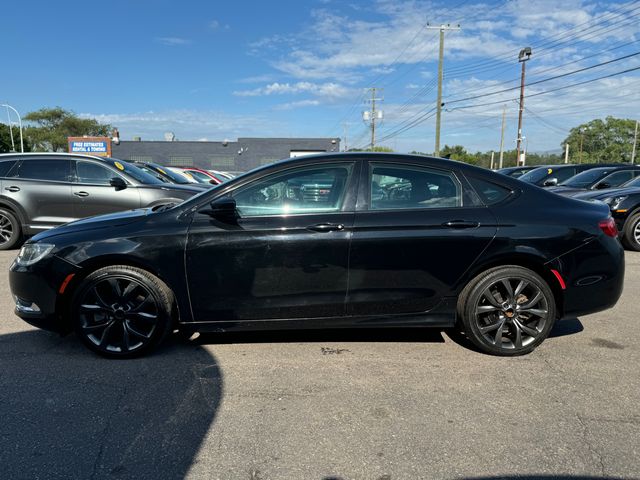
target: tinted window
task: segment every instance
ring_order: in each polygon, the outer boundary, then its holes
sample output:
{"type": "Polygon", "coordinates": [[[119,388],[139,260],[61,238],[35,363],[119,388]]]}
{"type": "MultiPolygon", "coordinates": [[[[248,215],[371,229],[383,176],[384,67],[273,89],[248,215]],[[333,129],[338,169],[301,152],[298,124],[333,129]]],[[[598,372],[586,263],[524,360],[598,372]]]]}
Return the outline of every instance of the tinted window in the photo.
{"type": "Polygon", "coordinates": [[[200,183],[210,183],[210,180],[212,180],[212,178],[201,172],[192,170],[187,170],[186,172],[193,177],[200,183]]]}
{"type": "Polygon", "coordinates": [[[27,179],[55,181],[66,182],[70,181],[71,165],[71,161],[64,159],[31,159],[29,160],[23,160],[18,169],[16,177],[27,179]]]}
{"type": "Polygon", "coordinates": [[[542,168],[537,168],[526,173],[522,175],[519,179],[526,182],[531,183],[536,183],[547,177],[550,174],[549,169],[553,172],[553,168],[541,167],[542,168]]]}
{"type": "Polygon", "coordinates": [[[571,178],[567,181],[562,183],[563,185],[576,188],[584,188],[589,186],[602,177],[607,174],[611,170],[604,168],[592,168],[576,175],[571,178]]]}
{"type": "Polygon", "coordinates": [[[15,160],[6,160],[8,161],[4,161],[0,162],[0,177],[6,177],[9,172],[16,162],[15,160]]]}
{"type": "Polygon", "coordinates": [[[242,188],[233,194],[239,214],[244,217],[249,216],[333,212],[341,210],[346,190],[347,183],[352,167],[350,163],[349,165],[328,165],[320,167],[309,167],[274,175],[268,178],[259,180],[242,188]]]}
{"type": "Polygon", "coordinates": [[[481,200],[486,205],[491,205],[499,202],[507,198],[511,193],[511,189],[480,179],[468,176],[467,179],[477,193],[481,200]]]}
{"type": "Polygon", "coordinates": [[[616,187],[630,180],[635,176],[635,172],[630,170],[624,170],[622,171],[615,172],[602,179],[599,183],[606,183],[612,187],[616,187]]]}
{"type": "Polygon", "coordinates": [[[573,168],[567,168],[563,169],[560,169],[556,171],[553,172],[550,177],[555,178],[557,178],[558,183],[561,183],[571,178],[572,177],[576,174],[576,170],[573,168]]]}
{"type": "Polygon", "coordinates": [[[451,173],[413,166],[372,165],[370,180],[371,189],[370,194],[371,210],[402,209],[445,208],[462,206],[462,190],[460,184],[451,173]]]}
{"type": "Polygon", "coordinates": [[[128,162],[112,158],[107,158],[104,160],[118,170],[122,171],[140,183],[145,184],[159,184],[166,183],[155,176],[145,172],[136,166],[128,162]]]}
{"type": "Polygon", "coordinates": [[[109,185],[111,178],[117,177],[117,174],[102,166],[94,163],[86,162],[77,162],[77,173],[78,183],[94,184],[101,185],[109,185]]]}

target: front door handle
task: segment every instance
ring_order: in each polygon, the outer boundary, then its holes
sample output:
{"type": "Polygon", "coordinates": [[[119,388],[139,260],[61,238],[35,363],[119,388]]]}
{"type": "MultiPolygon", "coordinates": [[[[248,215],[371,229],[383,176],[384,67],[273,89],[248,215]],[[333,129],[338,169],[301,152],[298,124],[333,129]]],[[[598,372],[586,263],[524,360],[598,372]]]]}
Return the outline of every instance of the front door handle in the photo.
{"type": "Polygon", "coordinates": [[[478,222],[462,220],[454,220],[443,223],[443,226],[454,229],[462,229],[475,228],[480,225],[478,222]]]}
{"type": "Polygon", "coordinates": [[[85,191],[81,191],[77,192],[74,192],[73,194],[79,197],[85,197],[89,196],[89,193],[85,191]]]}
{"type": "Polygon", "coordinates": [[[12,192],[16,192],[20,191],[20,188],[16,186],[8,186],[10,187],[5,187],[5,190],[12,192]]]}
{"type": "Polygon", "coordinates": [[[322,223],[318,224],[307,226],[307,230],[318,232],[323,232],[340,231],[344,230],[344,224],[322,223]]]}

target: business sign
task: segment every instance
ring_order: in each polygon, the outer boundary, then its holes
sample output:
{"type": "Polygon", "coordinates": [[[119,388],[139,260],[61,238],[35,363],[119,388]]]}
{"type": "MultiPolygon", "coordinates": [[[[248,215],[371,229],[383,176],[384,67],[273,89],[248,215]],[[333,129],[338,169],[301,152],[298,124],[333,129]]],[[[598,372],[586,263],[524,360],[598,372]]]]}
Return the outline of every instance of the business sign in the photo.
{"type": "Polygon", "coordinates": [[[68,145],[69,153],[80,153],[98,156],[111,157],[111,139],[108,137],[68,137],[68,145]]]}

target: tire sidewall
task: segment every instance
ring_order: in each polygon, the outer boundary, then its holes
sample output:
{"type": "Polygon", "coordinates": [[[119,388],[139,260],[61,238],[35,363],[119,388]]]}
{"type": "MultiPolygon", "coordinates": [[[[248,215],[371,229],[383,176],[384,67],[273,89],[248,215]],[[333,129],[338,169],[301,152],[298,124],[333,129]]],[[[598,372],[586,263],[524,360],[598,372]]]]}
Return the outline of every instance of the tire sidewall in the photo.
{"type": "Polygon", "coordinates": [[[467,294],[461,309],[462,321],[466,333],[470,340],[483,352],[501,356],[517,356],[531,352],[547,338],[555,322],[556,316],[556,307],[554,295],[547,283],[536,273],[523,267],[509,266],[495,269],[489,273],[485,272],[470,282],[467,294]],[[475,308],[483,292],[488,286],[505,277],[513,279],[522,279],[535,284],[542,292],[548,304],[549,320],[538,337],[529,345],[516,349],[506,349],[498,348],[486,341],[480,332],[476,320],[475,308]]]}
{"type": "Polygon", "coordinates": [[[636,251],[640,251],[640,243],[637,242],[634,236],[634,231],[636,227],[640,221],[640,212],[636,212],[626,222],[624,227],[623,238],[625,245],[628,249],[636,251]]]}
{"type": "Polygon", "coordinates": [[[4,208],[0,208],[0,214],[8,219],[12,226],[12,235],[9,240],[0,244],[0,250],[8,250],[13,248],[19,243],[21,236],[21,226],[19,221],[16,215],[12,212],[4,208]]]}
{"type": "Polygon", "coordinates": [[[119,358],[124,359],[142,356],[153,350],[165,337],[172,323],[170,312],[170,299],[166,298],[146,276],[134,270],[111,267],[105,267],[87,276],[72,297],[70,313],[73,329],[84,345],[97,354],[109,358],[119,358]],[[102,349],[91,341],[83,331],[79,311],[80,304],[87,292],[97,284],[108,278],[119,278],[133,280],[140,283],[151,293],[158,312],[158,322],[152,335],[145,345],[133,351],[125,352],[114,352],[102,349]]]}

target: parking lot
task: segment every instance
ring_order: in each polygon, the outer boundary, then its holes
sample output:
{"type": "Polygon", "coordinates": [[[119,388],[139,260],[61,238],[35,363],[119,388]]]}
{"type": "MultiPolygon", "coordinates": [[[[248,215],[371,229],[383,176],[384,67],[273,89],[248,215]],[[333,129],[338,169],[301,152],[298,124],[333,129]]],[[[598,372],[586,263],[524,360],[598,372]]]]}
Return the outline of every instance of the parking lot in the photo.
{"type": "MultiPolygon", "coordinates": [[[[508,478],[522,476],[640,477],[640,415],[638,411],[640,364],[637,294],[640,290],[640,254],[627,251],[626,292],[613,310],[557,324],[550,338],[531,355],[512,359],[487,356],[470,350],[444,332],[419,330],[265,333],[209,335],[188,342],[174,339],[148,358],[130,361],[109,361],[93,355],[71,336],[65,338],[33,329],[14,316],[6,273],[1,276],[0,359],[0,462],[3,478],[62,478],[351,479],[508,478]]],[[[16,252],[0,252],[0,267],[5,273],[16,252]]]]}

